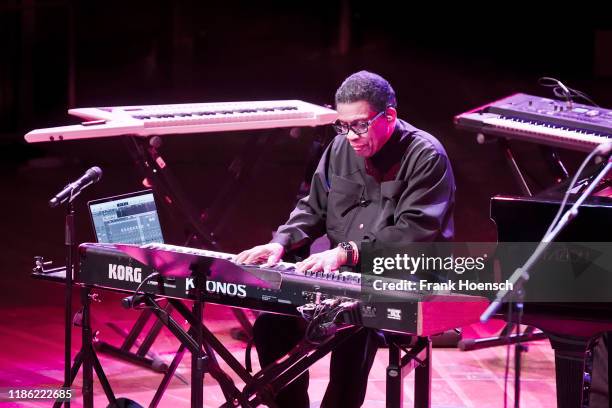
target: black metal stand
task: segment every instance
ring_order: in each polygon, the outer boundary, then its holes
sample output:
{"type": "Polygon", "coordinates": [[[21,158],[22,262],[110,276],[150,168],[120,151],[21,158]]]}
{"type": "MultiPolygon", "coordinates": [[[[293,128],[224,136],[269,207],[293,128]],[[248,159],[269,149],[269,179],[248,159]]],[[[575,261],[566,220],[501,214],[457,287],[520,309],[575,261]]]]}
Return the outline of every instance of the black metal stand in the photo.
{"type": "Polygon", "coordinates": [[[218,383],[227,401],[220,407],[229,408],[238,406],[249,408],[264,404],[275,408],[274,399],[276,393],[303,373],[313,364],[337,347],[344,341],[362,328],[352,326],[341,330],[321,345],[315,345],[305,340],[300,343],[281,360],[252,376],[242,365],[206,327],[198,318],[198,311],[190,311],[183,303],[173,299],[169,300],[180,314],[191,326],[189,332],[185,332],[172,317],[167,316],[152,296],[148,295],[144,299],[145,303],[163,323],[179,340],[181,344],[149,407],[154,408],[158,405],[173,374],[188,348],[192,353],[192,359],[206,363],[201,365],[192,361],[192,407],[199,397],[195,388],[201,389],[200,376],[207,371],[218,383]],[[236,387],[233,381],[218,365],[216,354],[246,383],[245,388],[241,391],[236,387]],[[199,355],[197,339],[200,335],[202,339],[203,353],[199,355]]]}
{"type": "Polygon", "coordinates": [[[399,408],[403,407],[403,378],[412,371],[415,371],[414,399],[414,408],[427,408],[431,406],[431,374],[432,366],[431,362],[432,346],[430,338],[426,337],[412,337],[412,344],[405,344],[406,336],[398,336],[397,342],[392,337],[388,337],[389,347],[389,363],[386,370],[386,408],[399,408]]]}
{"type": "MultiPolygon", "coordinates": [[[[523,170],[519,166],[512,152],[508,139],[504,138],[498,138],[497,141],[505,157],[512,174],[523,195],[529,196],[533,196],[533,194],[523,170]]],[[[569,177],[567,170],[560,158],[557,151],[549,146],[544,146],[540,145],[539,148],[541,155],[547,164],[557,184],[561,182],[569,177]]]]}
{"type": "Polygon", "coordinates": [[[192,357],[191,362],[192,369],[191,382],[191,403],[192,407],[203,407],[203,391],[205,366],[210,358],[203,353],[203,335],[202,324],[203,296],[205,289],[207,271],[205,271],[198,265],[193,265],[192,270],[192,275],[194,279],[195,300],[192,307],[192,312],[197,323],[193,330],[195,335],[197,348],[191,352],[192,357]]]}
{"type": "MultiPolygon", "coordinates": [[[[482,339],[464,339],[459,342],[458,348],[464,351],[479,349],[509,344],[515,344],[514,362],[515,366],[515,395],[514,399],[516,408],[520,405],[520,384],[521,362],[522,353],[528,350],[521,342],[537,340],[546,338],[546,335],[540,331],[536,331],[534,327],[528,326],[523,333],[520,333],[520,323],[516,324],[508,322],[499,336],[482,339]],[[516,328],[516,334],[512,334],[513,328],[516,328]]],[[[512,173],[523,194],[529,196],[533,196],[525,177],[522,172],[515,159],[507,139],[499,137],[498,142],[505,156],[512,173]]],[[[557,183],[568,177],[567,171],[560,159],[556,151],[552,148],[541,146],[540,150],[556,178],[557,183]]],[[[523,303],[517,303],[518,313],[522,316],[523,303]]]]}
{"type": "Polygon", "coordinates": [[[254,407],[263,403],[271,407],[276,406],[273,401],[276,394],[283,388],[305,372],[311,366],[336,348],[353,335],[363,328],[354,326],[350,326],[340,330],[334,335],[322,343],[316,345],[304,339],[294,347],[287,355],[280,360],[256,373],[251,381],[247,382],[241,394],[248,399],[250,406],[254,407]]]}
{"type": "Polygon", "coordinates": [[[192,327],[201,326],[204,339],[204,343],[220,357],[243,381],[248,382],[252,377],[251,375],[233,355],[214,335],[202,322],[197,320],[185,305],[181,302],[175,299],[169,299],[169,301],[177,311],[192,327]]]}
{"type": "Polygon", "coordinates": [[[521,343],[545,339],[547,338],[546,334],[539,330],[531,326],[527,326],[523,332],[519,334],[511,334],[516,328],[516,324],[512,323],[507,323],[498,336],[474,339],[462,339],[458,344],[458,348],[463,351],[469,351],[492,347],[495,347],[503,345],[521,343]]]}
{"type": "Polygon", "coordinates": [[[521,191],[524,195],[531,196],[533,195],[531,191],[523,173],[518,165],[510,147],[508,140],[504,138],[498,138],[498,143],[503,152],[507,162],[514,177],[521,191]]]}
{"type": "Polygon", "coordinates": [[[556,183],[559,183],[568,178],[569,174],[565,166],[560,158],[557,150],[549,146],[540,145],[540,150],[549,167],[555,178],[556,183]]]}
{"type": "MultiPolygon", "coordinates": [[[[104,390],[110,405],[115,406],[117,402],[111,387],[95,352],[93,345],[93,336],[90,324],[90,306],[92,298],[91,289],[84,286],[81,290],[81,298],[82,308],[79,313],[82,333],[82,345],[80,350],[75,357],[74,362],[70,368],[69,373],[69,379],[65,387],[71,387],[82,365],[83,369],[83,384],[82,389],[83,407],[88,408],[93,407],[94,394],[93,393],[93,370],[95,370],[97,376],[104,390]]],[[[68,406],[67,402],[56,401],[52,407],[58,408],[65,404],[64,406],[68,406]]]]}
{"type": "MultiPolygon", "coordinates": [[[[515,385],[514,390],[514,402],[515,408],[520,408],[520,396],[521,386],[520,382],[522,363],[522,353],[526,350],[524,345],[517,341],[514,347],[514,381],[515,385]]],[[[522,297],[523,293],[522,291],[519,296],[521,297],[519,302],[515,303],[516,311],[518,316],[517,319],[516,329],[517,335],[520,334],[520,327],[522,319],[524,306],[522,302],[523,301],[522,297]]]]}
{"type": "MultiPolygon", "coordinates": [[[[544,339],[548,337],[544,333],[530,326],[526,327],[523,333],[519,333],[520,326],[509,321],[499,335],[492,337],[476,339],[463,339],[459,341],[458,348],[463,351],[468,351],[510,344],[517,344],[516,352],[517,350],[519,359],[521,351],[527,351],[526,347],[520,345],[520,343],[544,339]],[[516,329],[516,334],[511,333],[516,329]]],[[[507,139],[498,137],[497,141],[505,156],[511,171],[522,193],[527,196],[533,196],[531,190],[521,169],[515,159],[507,139]]],[[[541,146],[541,152],[544,156],[557,179],[567,178],[567,172],[556,151],[546,146],[541,146]]]]}
{"type": "MultiPolygon", "coordinates": [[[[121,346],[117,347],[105,342],[100,341],[96,341],[94,345],[97,351],[125,360],[142,367],[161,373],[165,373],[168,369],[168,365],[164,362],[154,353],[150,349],[153,343],[159,334],[163,326],[159,319],[155,321],[143,341],[139,342],[137,338],[152,315],[151,310],[145,309],[141,313],[133,326],[129,332],[123,330],[112,322],[106,324],[125,338],[121,346]],[[134,346],[139,347],[135,353],[130,351],[134,346]]],[[[165,308],[166,313],[170,314],[173,308],[168,304],[165,308]]]]}
{"type": "MultiPolygon", "coordinates": [[[[64,387],[68,387],[72,384],[71,377],[71,365],[72,361],[71,344],[72,316],[72,286],[74,269],[73,268],[73,256],[75,244],[75,233],[74,218],[75,214],[73,201],[69,200],[65,222],[65,236],[66,258],[65,304],[65,353],[64,357],[65,361],[64,370],[64,387]]],[[[70,401],[64,403],[64,407],[70,407],[70,401]]]]}
{"type": "MultiPolygon", "coordinates": [[[[188,349],[192,354],[192,407],[199,401],[200,379],[204,372],[210,373],[220,386],[227,401],[221,407],[230,408],[238,406],[249,408],[264,404],[275,408],[274,397],[281,389],[301,375],[312,365],[340,345],[354,334],[363,329],[356,326],[348,326],[339,330],[336,334],[319,345],[305,340],[297,345],[283,358],[252,376],[242,365],[206,327],[197,316],[199,312],[196,307],[191,311],[181,302],[175,299],[168,300],[180,315],[187,320],[191,327],[187,333],[157,303],[152,295],[146,295],[143,300],[150,309],[179,340],[181,344],[154,396],[149,407],[157,407],[174,373],[188,349]],[[217,354],[246,385],[242,391],[237,388],[231,378],[220,367],[216,358],[217,354]],[[200,335],[203,351],[198,346],[200,335]]],[[[415,399],[417,407],[429,407],[431,399],[430,383],[431,369],[431,343],[429,338],[408,337],[415,342],[408,345],[398,340],[390,344],[390,367],[395,367],[400,375],[394,375],[392,369],[388,369],[387,407],[396,408],[401,406],[402,379],[410,370],[415,369],[416,380],[415,399]],[[400,358],[402,350],[406,354],[400,358]]],[[[407,336],[397,336],[405,339],[407,336]]]]}
{"type": "MultiPolygon", "coordinates": [[[[215,350],[245,381],[250,379],[250,375],[204,325],[202,321],[203,303],[207,280],[213,260],[209,259],[199,258],[189,265],[189,275],[193,280],[192,295],[194,299],[191,311],[180,301],[176,299],[168,299],[168,307],[162,308],[151,294],[138,295],[137,305],[143,303],[158,319],[159,323],[164,325],[181,343],[176,355],[165,375],[150,405],[154,408],[160,402],[161,398],[187,348],[191,353],[191,406],[199,408],[203,406],[203,395],[204,375],[207,371],[219,384],[230,406],[236,406],[237,401],[241,401],[240,393],[229,376],[222,371],[217,362],[214,352],[215,350]],[[191,328],[187,332],[177,323],[168,311],[169,306],[175,308],[188,322],[191,328]]],[[[125,303],[133,307],[134,301],[125,303]]]]}
{"type": "MultiPolygon", "coordinates": [[[[336,348],[363,328],[355,326],[349,326],[340,330],[334,335],[321,344],[316,345],[304,340],[297,345],[284,357],[276,363],[265,368],[255,375],[252,381],[247,383],[242,393],[249,401],[250,406],[257,406],[263,403],[269,406],[275,406],[273,400],[275,395],[284,387],[302,374],[311,366],[336,348]]],[[[414,369],[415,375],[414,406],[420,408],[428,408],[431,404],[431,340],[426,337],[415,337],[403,335],[391,336],[394,340],[389,343],[389,363],[386,373],[386,408],[403,408],[403,378],[414,369]],[[410,339],[410,343],[406,345],[406,339],[410,339]]],[[[223,406],[228,408],[232,405],[223,406]]]]}
{"type": "MultiPolygon", "coordinates": [[[[65,349],[64,388],[70,388],[82,364],[83,366],[83,406],[87,408],[93,407],[93,370],[94,368],[110,403],[115,404],[116,400],[93,347],[93,337],[90,325],[90,289],[86,287],[81,288],[81,297],[82,309],[79,313],[82,331],[82,344],[81,349],[75,357],[74,363],[72,363],[71,343],[71,334],[73,321],[72,310],[72,300],[73,276],[76,271],[74,260],[75,238],[75,227],[74,223],[75,215],[73,200],[71,199],[68,204],[65,226],[66,266],[65,285],[66,289],[65,296],[65,349]]],[[[57,408],[63,406],[70,407],[70,400],[64,401],[56,400],[53,407],[57,408]]]]}
{"type": "MultiPolygon", "coordinates": [[[[179,313],[187,320],[191,327],[188,333],[158,304],[152,295],[145,295],[143,300],[150,309],[178,340],[181,344],[174,358],[162,380],[149,406],[152,408],[158,405],[186,350],[190,351],[192,355],[191,382],[191,407],[203,407],[203,379],[205,373],[209,373],[218,383],[229,405],[234,408],[236,401],[244,400],[240,397],[240,392],[232,380],[220,367],[215,356],[215,352],[244,380],[248,380],[252,377],[231,354],[202,323],[201,318],[203,303],[195,301],[191,312],[181,301],[171,300],[179,313]]],[[[203,282],[196,282],[194,286],[204,288],[203,282]]]]}

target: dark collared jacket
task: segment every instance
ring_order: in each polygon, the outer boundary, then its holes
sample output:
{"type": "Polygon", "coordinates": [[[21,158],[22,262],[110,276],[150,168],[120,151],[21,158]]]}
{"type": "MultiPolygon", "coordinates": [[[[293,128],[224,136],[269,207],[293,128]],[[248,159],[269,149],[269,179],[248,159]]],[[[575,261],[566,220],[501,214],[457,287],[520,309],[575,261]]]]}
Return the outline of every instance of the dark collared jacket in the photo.
{"type": "Polygon", "coordinates": [[[451,165],[443,147],[433,136],[398,119],[392,136],[375,155],[368,159],[357,156],[344,136],[337,136],[325,151],[313,176],[309,195],[300,200],[286,222],[278,228],[272,241],[280,243],[288,250],[299,248],[327,232],[333,247],[342,241],[355,241],[359,247],[365,241],[398,245],[403,243],[451,240],[453,235],[453,217],[455,186],[451,165]]]}

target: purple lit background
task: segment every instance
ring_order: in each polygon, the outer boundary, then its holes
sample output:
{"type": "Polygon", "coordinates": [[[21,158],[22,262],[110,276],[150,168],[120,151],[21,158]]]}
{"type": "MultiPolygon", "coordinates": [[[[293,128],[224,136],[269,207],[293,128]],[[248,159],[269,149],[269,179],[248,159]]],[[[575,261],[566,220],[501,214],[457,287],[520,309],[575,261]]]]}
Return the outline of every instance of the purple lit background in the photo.
{"type": "MultiPolygon", "coordinates": [[[[244,100],[299,99],[318,104],[332,103],[335,89],[346,75],[364,68],[381,74],[393,84],[398,96],[399,116],[437,136],[450,154],[457,182],[456,236],[464,241],[495,240],[495,227],[488,217],[488,199],[495,194],[519,194],[502,154],[495,144],[477,146],[474,135],[454,130],[452,116],[517,91],[551,97],[550,89],[537,86],[539,76],[554,76],[593,97],[601,106],[612,107],[612,23],[600,13],[556,5],[554,10],[517,7],[449,10],[452,17],[441,17],[439,7],[401,7],[391,4],[342,1],[286,2],[224,2],[172,1],[156,3],[141,1],[110,1],[98,2],[10,0],[0,5],[0,158],[3,278],[0,284],[0,307],[3,318],[0,336],[0,385],[48,383],[47,370],[61,371],[62,367],[62,287],[29,279],[34,254],[63,263],[63,211],[48,209],[47,199],[89,167],[97,164],[105,171],[102,180],[83,194],[77,209],[77,234],[80,242],[94,239],[84,207],[86,200],[139,190],[141,179],[122,140],[106,139],[26,146],[22,136],[30,129],[76,123],[65,113],[70,104],[76,107],[244,100]]],[[[275,226],[284,221],[293,204],[308,163],[308,154],[315,136],[311,129],[293,134],[283,130],[167,136],[161,152],[195,206],[203,209],[210,205],[230,174],[228,167],[250,137],[260,137],[266,144],[259,162],[242,184],[243,189],[227,206],[226,220],[218,238],[224,251],[235,252],[267,240],[275,226]]],[[[553,183],[535,145],[516,143],[517,157],[541,187],[553,183]]],[[[562,156],[571,171],[584,155],[562,151],[562,156]]],[[[130,323],[119,308],[104,315],[130,323]]],[[[181,244],[182,231],[173,228],[172,242],[181,244]]]]}

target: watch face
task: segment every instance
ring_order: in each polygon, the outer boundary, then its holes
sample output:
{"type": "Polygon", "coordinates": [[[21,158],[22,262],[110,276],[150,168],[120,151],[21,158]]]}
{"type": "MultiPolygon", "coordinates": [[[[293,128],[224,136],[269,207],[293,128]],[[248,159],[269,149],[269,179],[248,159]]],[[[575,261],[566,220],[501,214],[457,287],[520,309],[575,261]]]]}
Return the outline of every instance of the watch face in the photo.
{"type": "Polygon", "coordinates": [[[353,255],[354,250],[352,245],[348,242],[341,242],[339,245],[346,253],[347,258],[346,263],[348,265],[353,265],[354,253],[353,255]]]}

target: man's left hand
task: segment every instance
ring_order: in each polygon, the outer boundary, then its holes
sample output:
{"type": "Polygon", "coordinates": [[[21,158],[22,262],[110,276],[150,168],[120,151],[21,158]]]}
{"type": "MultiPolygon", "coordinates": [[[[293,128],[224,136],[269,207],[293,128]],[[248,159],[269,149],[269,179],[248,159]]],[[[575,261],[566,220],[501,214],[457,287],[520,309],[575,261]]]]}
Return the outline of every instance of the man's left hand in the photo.
{"type": "Polygon", "coordinates": [[[315,272],[320,271],[328,272],[338,270],[340,266],[346,263],[346,252],[342,249],[338,247],[319,253],[313,254],[303,261],[296,263],[296,272],[303,272],[307,270],[315,272]]]}

